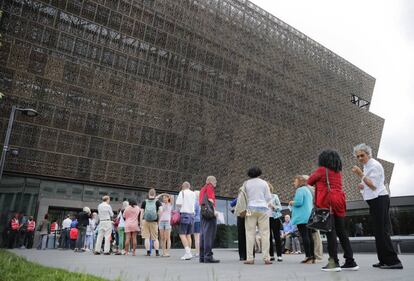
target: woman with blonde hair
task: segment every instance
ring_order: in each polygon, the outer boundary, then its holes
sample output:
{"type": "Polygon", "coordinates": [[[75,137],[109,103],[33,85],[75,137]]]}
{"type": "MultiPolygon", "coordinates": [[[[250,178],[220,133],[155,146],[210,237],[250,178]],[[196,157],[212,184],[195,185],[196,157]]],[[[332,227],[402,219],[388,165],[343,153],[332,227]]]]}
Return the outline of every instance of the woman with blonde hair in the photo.
{"type": "Polygon", "coordinates": [[[125,238],[125,221],[123,213],[124,213],[125,209],[129,206],[129,202],[128,201],[124,201],[122,204],[122,207],[118,214],[117,218],[118,228],[117,227],[118,235],[118,249],[122,250],[121,251],[121,254],[125,254],[124,246],[125,238]]]}
{"type": "Polygon", "coordinates": [[[307,224],[313,207],[312,196],[311,192],[307,186],[306,179],[301,175],[296,175],[293,180],[293,184],[296,189],[295,195],[293,200],[289,202],[289,205],[292,206],[292,224],[297,226],[302,239],[305,251],[306,257],[301,263],[312,264],[310,263],[315,263],[314,250],[313,237],[312,239],[311,231],[307,228],[307,224]]]}

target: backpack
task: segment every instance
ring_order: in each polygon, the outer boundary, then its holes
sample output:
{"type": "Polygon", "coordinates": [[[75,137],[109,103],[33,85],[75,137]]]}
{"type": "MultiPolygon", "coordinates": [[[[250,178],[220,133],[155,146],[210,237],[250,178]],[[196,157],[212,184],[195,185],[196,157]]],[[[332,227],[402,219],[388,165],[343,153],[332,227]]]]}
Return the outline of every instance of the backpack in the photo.
{"type": "Polygon", "coordinates": [[[69,235],[71,240],[77,240],[78,236],[78,229],[76,228],[72,228],[70,231],[69,235]]]}
{"type": "Polygon", "coordinates": [[[146,199],[145,202],[146,202],[145,206],[144,215],[144,220],[149,221],[157,221],[157,214],[156,205],[156,201],[155,199],[151,200],[146,199]]]}
{"type": "Polygon", "coordinates": [[[78,221],[77,220],[73,220],[71,223],[70,227],[73,228],[77,228],[78,225],[78,221]]]}

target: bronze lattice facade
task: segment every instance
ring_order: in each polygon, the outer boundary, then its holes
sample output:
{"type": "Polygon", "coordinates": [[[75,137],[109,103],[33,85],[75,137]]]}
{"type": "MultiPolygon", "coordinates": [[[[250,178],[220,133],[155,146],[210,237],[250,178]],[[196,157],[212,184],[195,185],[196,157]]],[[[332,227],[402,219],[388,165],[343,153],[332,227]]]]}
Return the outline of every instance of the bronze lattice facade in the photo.
{"type": "MultiPolygon", "coordinates": [[[[271,180],[284,202],[293,195],[291,180],[295,174],[310,173],[315,167],[318,154],[323,148],[330,147],[339,150],[344,160],[344,182],[348,200],[360,199],[349,169],[354,163],[352,148],[356,143],[367,142],[378,152],[384,120],[369,111],[375,79],[303,34],[246,0],[45,0],[1,0],[2,17],[1,22],[2,44],[0,51],[0,91],[7,95],[0,104],[0,131],[5,132],[11,105],[34,107],[42,114],[34,119],[17,116],[10,145],[20,148],[20,156],[7,158],[6,172],[41,176],[59,179],[141,188],[156,187],[160,189],[177,191],[178,184],[186,179],[199,188],[207,175],[214,174],[219,180],[219,195],[232,197],[244,178],[246,170],[252,163],[261,166],[266,177],[271,180]]],[[[386,162],[388,183],[394,166],[386,162]]]]}

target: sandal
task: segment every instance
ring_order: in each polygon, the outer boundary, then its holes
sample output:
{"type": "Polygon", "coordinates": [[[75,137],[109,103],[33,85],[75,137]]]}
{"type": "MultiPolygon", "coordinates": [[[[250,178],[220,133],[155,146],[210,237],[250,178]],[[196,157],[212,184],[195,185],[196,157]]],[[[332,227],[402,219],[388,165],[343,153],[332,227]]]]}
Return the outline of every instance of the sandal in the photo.
{"type": "Polygon", "coordinates": [[[254,260],[247,260],[243,262],[245,263],[243,264],[249,265],[253,265],[254,264],[254,260]]]}
{"type": "Polygon", "coordinates": [[[309,258],[307,262],[305,263],[308,264],[315,264],[315,259],[313,258],[309,258]]]}
{"type": "Polygon", "coordinates": [[[312,263],[313,258],[309,257],[306,257],[305,259],[300,262],[300,263],[307,264],[312,263]]]}

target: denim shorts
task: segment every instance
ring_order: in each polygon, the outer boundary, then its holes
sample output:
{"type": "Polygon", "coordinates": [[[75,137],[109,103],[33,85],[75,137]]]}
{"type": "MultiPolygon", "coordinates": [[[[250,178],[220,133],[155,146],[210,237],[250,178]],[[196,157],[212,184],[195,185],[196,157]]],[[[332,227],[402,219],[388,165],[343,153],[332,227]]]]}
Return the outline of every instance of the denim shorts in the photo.
{"type": "Polygon", "coordinates": [[[171,225],[169,221],[160,221],[159,224],[159,229],[162,230],[169,230],[171,229],[171,225]]]}
{"type": "Polygon", "coordinates": [[[186,235],[193,234],[194,230],[194,215],[185,213],[181,213],[180,216],[179,234],[182,235],[186,235]]]}

